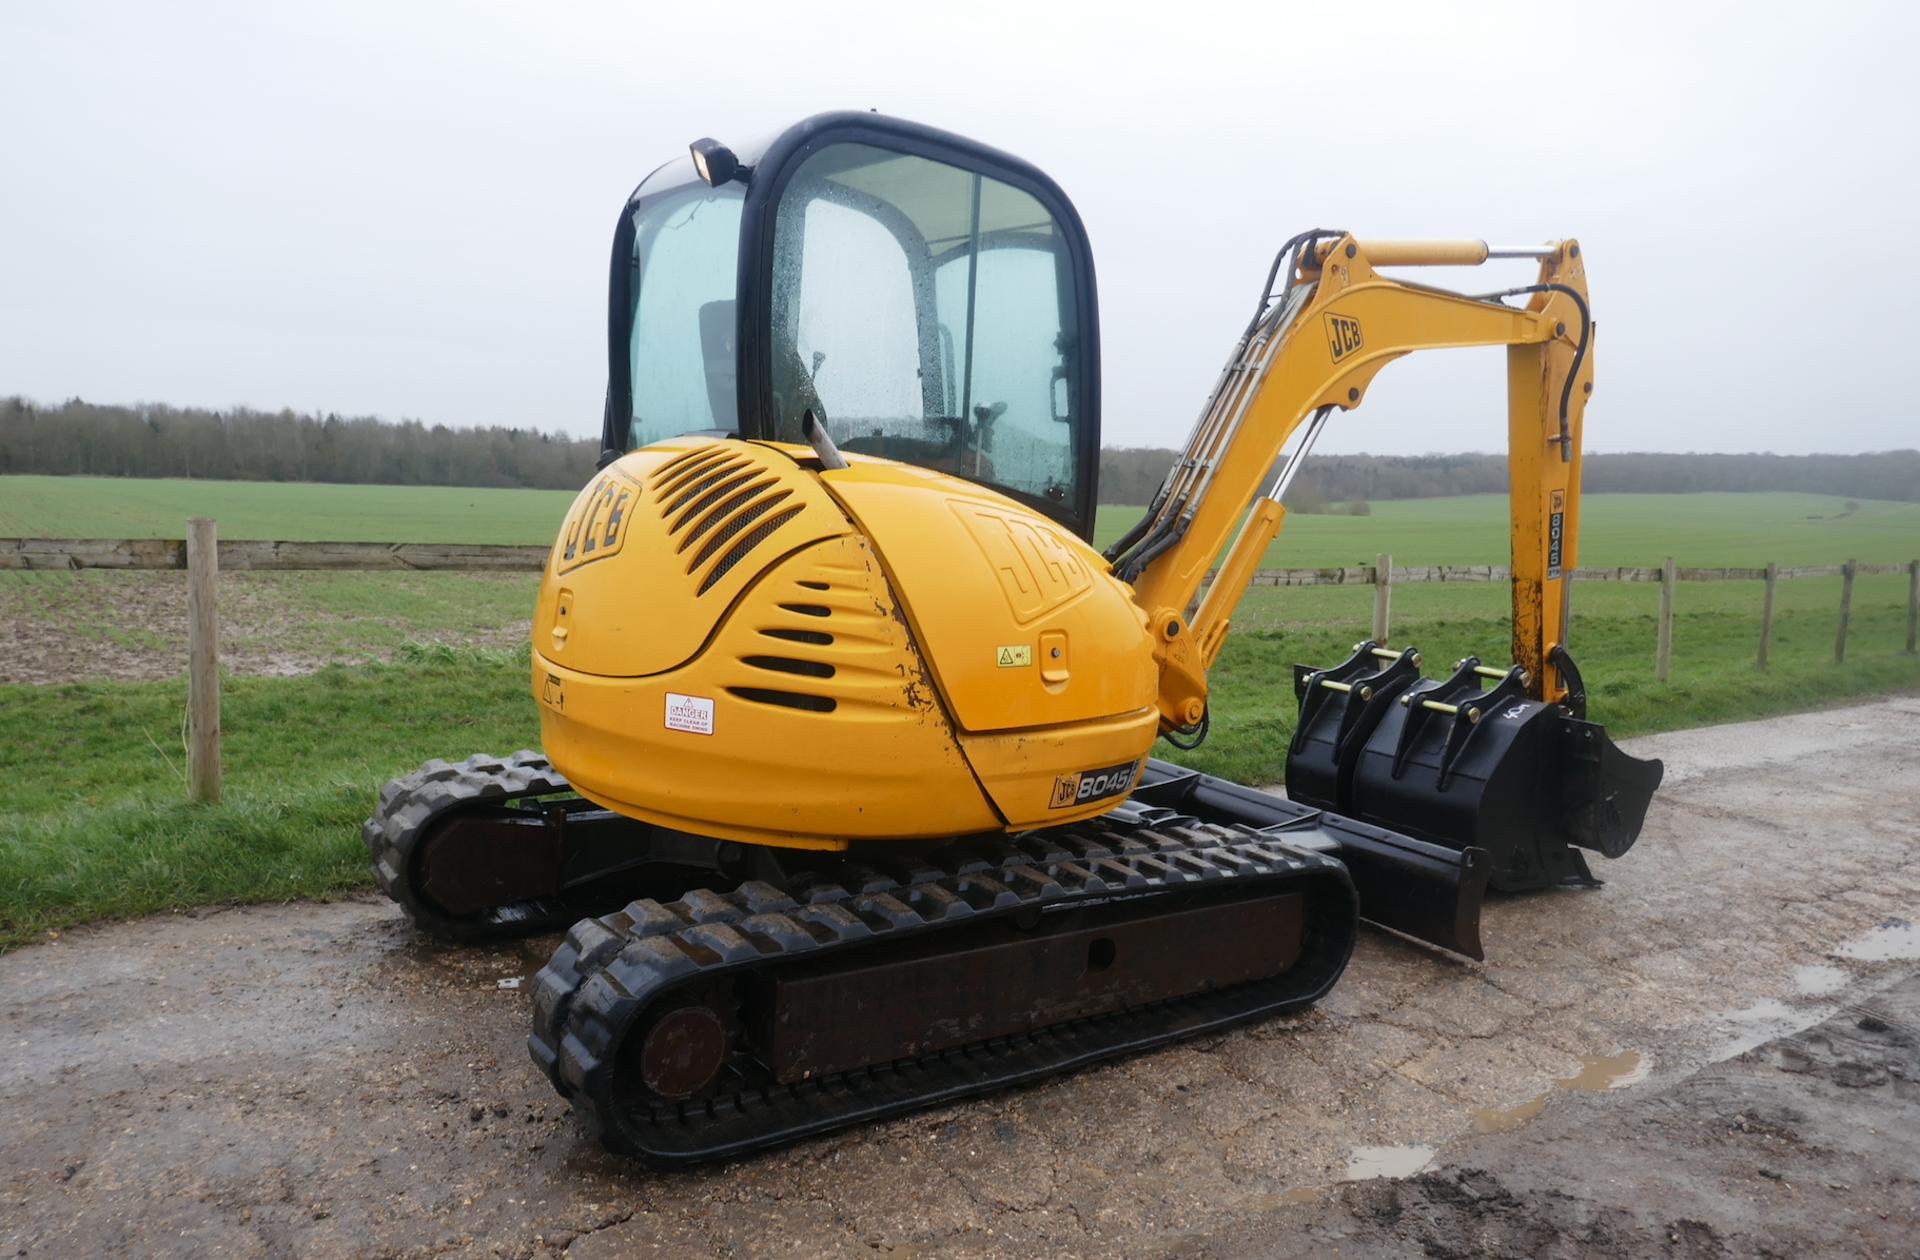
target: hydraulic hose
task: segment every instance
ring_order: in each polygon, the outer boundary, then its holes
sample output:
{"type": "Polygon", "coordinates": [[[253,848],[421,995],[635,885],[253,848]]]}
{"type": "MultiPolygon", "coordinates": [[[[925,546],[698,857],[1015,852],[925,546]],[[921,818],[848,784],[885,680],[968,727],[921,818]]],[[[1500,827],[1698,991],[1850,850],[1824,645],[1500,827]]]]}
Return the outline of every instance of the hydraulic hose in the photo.
{"type": "Polygon", "coordinates": [[[1591,326],[1589,308],[1583,296],[1575,289],[1564,284],[1551,282],[1509,289],[1479,296],[1475,300],[1497,300],[1505,297],[1549,291],[1562,293],[1573,299],[1581,315],[1581,331],[1573,361],[1563,386],[1559,409],[1560,432],[1558,438],[1563,463],[1571,462],[1571,451],[1569,421],[1569,407],[1572,387],[1580,372],[1588,348],[1591,326]]]}
{"type": "Polygon", "coordinates": [[[1180,539],[1192,517],[1193,498],[1204,495],[1210,477],[1199,468],[1208,462],[1198,452],[1212,441],[1222,399],[1234,386],[1244,386],[1248,352],[1270,310],[1274,286],[1282,267],[1292,260],[1286,296],[1290,298],[1297,283],[1292,278],[1307,250],[1321,238],[1345,236],[1345,231],[1314,229],[1290,237],[1277,252],[1251,320],[1219,378],[1185,446],[1182,456],[1169,471],[1148,511],[1103,553],[1123,581],[1133,581],[1146,566],[1180,539]]]}

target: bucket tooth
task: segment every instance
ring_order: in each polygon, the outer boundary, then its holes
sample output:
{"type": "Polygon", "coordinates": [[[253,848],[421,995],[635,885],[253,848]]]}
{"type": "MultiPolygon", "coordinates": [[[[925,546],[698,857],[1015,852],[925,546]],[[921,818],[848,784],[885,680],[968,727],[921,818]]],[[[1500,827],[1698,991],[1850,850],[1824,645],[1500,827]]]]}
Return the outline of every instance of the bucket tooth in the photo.
{"type": "Polygon", "coordinates": [[[1397,697],[1420,678],[1420,653],[1411,646],[1395,652],[1369,640],[1358,643],[1349,659],[1325,671],[1297,664],[1294,668],[1300,718],[1288,750],[1285,775],[1290,800],[1342,813],[1352,812],[1352,780],[1361,749],[1397,697]]]}

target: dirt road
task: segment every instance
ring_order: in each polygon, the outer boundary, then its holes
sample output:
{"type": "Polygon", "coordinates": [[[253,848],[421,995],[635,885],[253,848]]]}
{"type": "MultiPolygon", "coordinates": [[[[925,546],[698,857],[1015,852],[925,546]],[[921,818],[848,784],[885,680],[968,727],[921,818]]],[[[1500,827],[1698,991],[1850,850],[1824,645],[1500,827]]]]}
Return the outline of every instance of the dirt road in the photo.
{"type": "Polygon", "coordinates": [[[1176,1254],[1645,1254],[1713,1254],[1766,1216],[1723,1179],[1750,1154],[1754,1194],[1798,1195],[1807,1238],[1845,1254],[1911,1237],[1920,1112],[1910,1060],[1920,997],[1894,986],[1917,969],[1920,911],[1920,700],[1908,700],[1632,741],[1630,751],[1667,759],[1668,779],[1635,851],[1601,871],[1605,888],[1494,900],[1486,912],[1487,963],[1469,964],[1369,929],[1337,992],[1312,1013],[979,1101],[702,1171],[659,1176],[591,1148],[525,1056],[527,980],[547,949],[457,950],[420,942],[389,906],[373,901],[221,911],[77,931],[0,959],[0,1089],[7,1131],[0,1255],[467,1256],[1102,1256],[1176,1254]],[[1879,1113],[1908,1145],[1836,1139],[1879,1113]],[[1440,1171],[1393,1183],[1339,1186],[1350,1175],[1417,1172],[1432,1159],[1440,1171]],[[1773,1040],[1836,1016],[1827,1032],[1773,1040]]]}

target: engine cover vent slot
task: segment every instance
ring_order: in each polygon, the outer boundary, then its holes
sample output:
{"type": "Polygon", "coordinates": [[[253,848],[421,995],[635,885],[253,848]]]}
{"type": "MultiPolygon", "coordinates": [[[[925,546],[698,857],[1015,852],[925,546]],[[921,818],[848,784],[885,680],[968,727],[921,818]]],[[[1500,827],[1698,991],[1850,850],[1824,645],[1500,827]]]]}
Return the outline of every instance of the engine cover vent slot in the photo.
{"type": "Polygon", "coordinates": [[[695,466],[702,466],[725,455],[724,449],[711,446],[694,447],[674,457],[655,470],[654,477],[664,493],[670,491],[674,482],[695,466]]]}
{"type": "Polygon", "coordinates": [[[699,538],[728,512],[767,488],[770,482],[763,481],[756,485],[750,484],[760,470],[741,468],[725,470],[718,481],[691,503],[669,526],[669,536],[677,534],[697,518],[698,522],[681,542],[679,549],[683,551],[699,538]]]}
{"type": "Polygon", "coordinates": [[[747,472],[752,467],[748,460],[736,456],[711,461],[690,469],[673,483],[663,486],[657,498],[663,505],[661,512],[663,518],[671,517],[700,495],[728,476],[747,472]]]}
{"type": "MultiPolygon", "coordinates": [[[[803,510],[797,506],[783,509],[765,520],[739,540],[720,560],[703,581],[698,593],[703,593],[784,523],[803,510]]],[[[702,552],[703,556],[724,541],[727,535],[737,530],[787,496],[787,492],[783,492],[748,509],[722,530],[702,552]]]]}
{"type": "Polygon", "coordinates": [[[749,655],[741,658],[743,663],[762,669],[825,679],[833,677],[836,671],[834,665],[808,660],[766,655],[749,655]]]}
{"type": "Polygon", "coordinates": [[[825,606],[813,604],[783,604],[779,605],[783,610],[803,615],[821,618],[829,617],[832,613],[832,609],[825,606]]]}
{"type": "Polygon", "coordinates": [[[782,628],[761,629],[759,633],[765,636],[783,640],[820,646],[829,646],[834,643],[833,635],[817,631],[782,628]]]}
{"type": "Polygon", "coordinates": [[[728,687],[727,691],[734,696],[754,702],[820,713],[832,713],[838,705],[833,698],[773,689],[746,687],[728,687]]]}

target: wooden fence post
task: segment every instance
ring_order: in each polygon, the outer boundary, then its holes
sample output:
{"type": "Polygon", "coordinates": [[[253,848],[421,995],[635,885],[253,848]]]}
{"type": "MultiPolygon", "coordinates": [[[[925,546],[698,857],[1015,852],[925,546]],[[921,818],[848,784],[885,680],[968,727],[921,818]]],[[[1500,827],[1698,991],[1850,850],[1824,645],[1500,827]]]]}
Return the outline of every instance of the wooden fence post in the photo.
{"type": "Polygon", "coordinates": [[[1916,654],[1916,632],[1920,630],[1920,559],[1914,559],[1909,563],[1909,601],[1905,652],[1910,655],[1916,654]]]}
{"type": "Polygon", "coordinates": [[[1378,553],[1376,563],[1372,638],[1383,646],[1388,642],[1391,594],[1391,575],[1392,557],[1390,553],[1378,553]]]}
{"type": "Polygon", "coordinates": [[[1835,652],[1835,664],[1842,664],[1844,659],[1857,561],[1850,558],[1842,567],[1843,583],[1835,652]]]}
{"type": "Polygon", "coordinates": [[[1774,613],[1778,566],[1776,562],[1769,562],[1766,567],[1761,629],[1756,669],[1767,670],[1771,628],[1774,613]]]}
{"type": "Polygon", "coordinates": [[[1657,681],[1664,683],[1669,680],[1672,642],[1672,622],[1674,585],[1676,572],[1674,558],[1670,556],[1663,559],[1661,567],[1661,587],[1655,676],[1657,681]]]}
{"type": "Polygon", "coordinates": [[[188,756],[190,797],[206,803],[219,803],[221,793],[218,628],[215,597],[218,568],[216,521],[209,517],[189,518],[187,539],[189,687],[188,712],[189,741],[188,756]]]}

